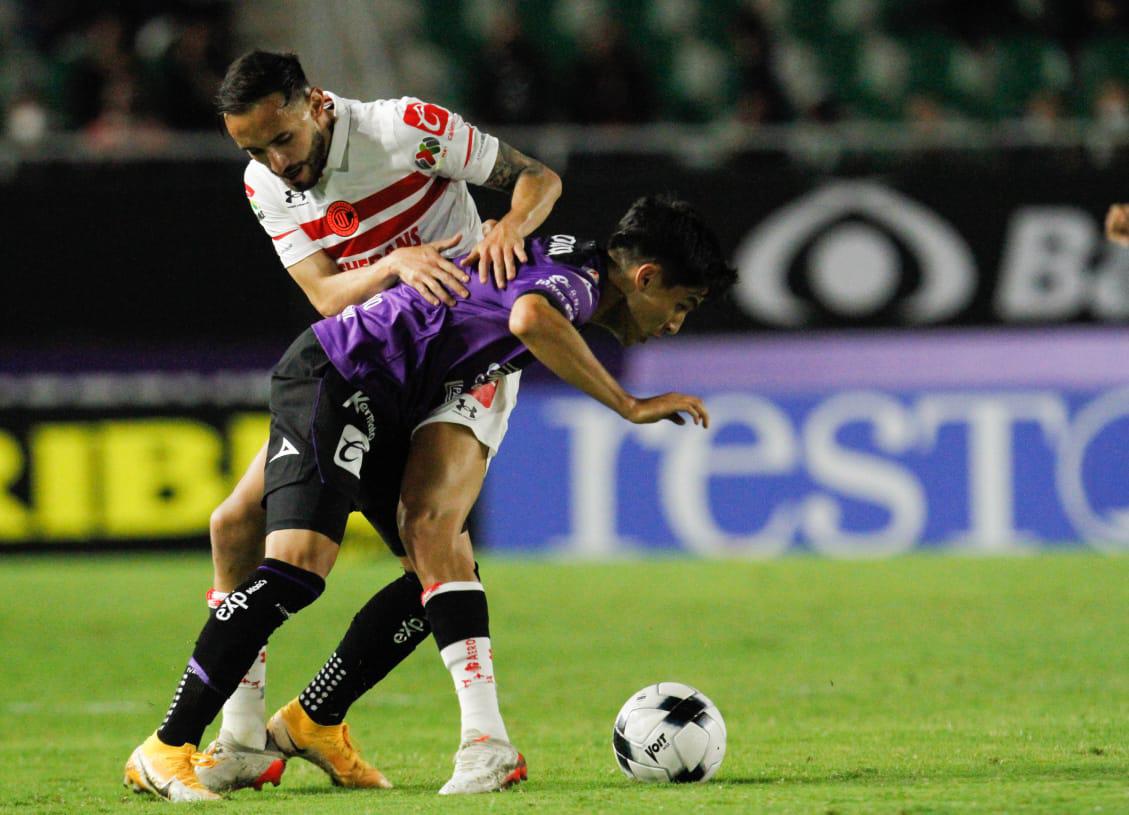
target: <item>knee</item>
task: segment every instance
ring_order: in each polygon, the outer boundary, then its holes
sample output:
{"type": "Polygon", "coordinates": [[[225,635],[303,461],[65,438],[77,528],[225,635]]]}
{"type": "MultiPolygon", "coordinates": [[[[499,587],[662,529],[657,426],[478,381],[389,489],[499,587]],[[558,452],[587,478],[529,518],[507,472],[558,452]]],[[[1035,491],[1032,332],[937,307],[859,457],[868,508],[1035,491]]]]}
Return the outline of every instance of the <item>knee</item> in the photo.
{"type": "Polygon", "coordinates": [[[401,538],[408,550],[409,554],[421,544],[432,542],[452,546],[460,533],[465,519],[462,513],[431,499],[413,500],[411,496],[402,496],[397,510],[397,527],[401,538]]]}
{"type": "Polygon", "coordinates": [[[401,502],[397,515],[397,525],[400,536],[409,552],[415,552],[420,545],[436,539],[442,524],[441,514],[437,508],[421,503],[401,502]]]}

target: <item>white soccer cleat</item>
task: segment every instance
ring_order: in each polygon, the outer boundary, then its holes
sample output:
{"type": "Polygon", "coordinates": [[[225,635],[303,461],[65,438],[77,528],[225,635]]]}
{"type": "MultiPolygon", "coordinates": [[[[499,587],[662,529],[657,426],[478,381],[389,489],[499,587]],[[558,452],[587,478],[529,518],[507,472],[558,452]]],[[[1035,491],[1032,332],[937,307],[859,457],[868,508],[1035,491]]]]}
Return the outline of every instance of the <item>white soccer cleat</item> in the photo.
{"type": "Polygon", "coordinates": [[[528,778],[528,774],[525,759],[512,744],[481,734],[463,743],[455,755],[455,769],[451,778],[438,792],[442,795],[470,794],[491,792],[506,789],[528,778]]]}
{"type": "Polygon", "coordinates": [[[259,791],[267,783],[279,786],[286,764],[285,758],[268,737],[266,749],[260,750],[237,743],[225,734],[221,733],[220,737],[212,742],[203,753],[211,761],[202,761],[196,765],[196,776],[204,786],[216,793],[232,791],[249,787],[259,791]]]}
{"type": "Polygon", "coordinates": [[[139,793],[148,793],[175,803],[216,800],[221,800],[221,796],[204,787],[197,779],[194,770],[200,763],[207,763],[208,759],[203,754],[196,752],[196,746],[188,743],[178,747],[164,745],[154,734],[133,751],[124,768],[124,785],[139,793]]]}

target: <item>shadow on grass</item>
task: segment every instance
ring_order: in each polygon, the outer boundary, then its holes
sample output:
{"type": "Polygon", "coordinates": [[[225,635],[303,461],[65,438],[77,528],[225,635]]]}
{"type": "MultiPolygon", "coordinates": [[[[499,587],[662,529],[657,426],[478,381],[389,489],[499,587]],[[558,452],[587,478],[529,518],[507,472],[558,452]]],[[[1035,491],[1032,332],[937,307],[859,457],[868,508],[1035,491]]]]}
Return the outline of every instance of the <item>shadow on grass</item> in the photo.
{"type": "MultiPolygon", "coordinates": [[[[293,786],[281,788],[277,791],[269,790],[268,794],[281,798],[288,797],[298,798],[318,795],[341,796],[367,794],[376,798],[382,796],[394,797],[401,793],[420,794],[425,793],[435,795],[439,786],[431,784],[397,784],[392,790],[377,789],[371,790],[362,790],[333,786],[293,786]]],[[[250,796],[244,800],[261,800],[250,796]]]]}
{"type": "Polygon", "coordinates": [[[1125,768],[1112,765],[1084,766],[1073,764],[1048,767],[1017,767],[997,766],[982,768],[966,768],[933,772],[889,772],[867,767],[815,775],[784,774],[776,775],[723,776],[712,781],[718,786],[735,785],[769,786],[818,785],[858,781],[864,781],[876,784],[898,784],[943,782],[956,780],[994,782],[1023,781],[1079,781],[1124,780],[1125,768]]]}
{"type": "MultiPolygon", "coordinates": [[[[933,772],[892,772],[866,767],[809,775],[803,774],[722,776],[703,785],[685,784],[642,784],[623,779],[606,780],[569,778],[527,782],[500,795],[535,795],[539,793],[577,793],[596,794],[621,792],[625,789],[644,790],[659,795],[672,794],[692,788],[722,792],[727,787],[774,787],[779,788],[817,786],[856,782],[877,786],[935,784],[959,781],[994,783],[1026,783],[1042,781],[1120,781],[1124,779],[1124,768],[1112,765],[1085,766],[1073,765],[1023,767],[993,766],[982,768],[971,767],[933,772]]],[[[289,787],[276,793],[280,799],[303,799],[313,796],[350,796],[365,792],[341,787],[312,785],[289,787]]],[[[437,788],[433,783],[403,783],[390,790],[374,790],[369,793],[374,801],[383,797],[393,800],[406,796],[436,796],[437,788]]]]}

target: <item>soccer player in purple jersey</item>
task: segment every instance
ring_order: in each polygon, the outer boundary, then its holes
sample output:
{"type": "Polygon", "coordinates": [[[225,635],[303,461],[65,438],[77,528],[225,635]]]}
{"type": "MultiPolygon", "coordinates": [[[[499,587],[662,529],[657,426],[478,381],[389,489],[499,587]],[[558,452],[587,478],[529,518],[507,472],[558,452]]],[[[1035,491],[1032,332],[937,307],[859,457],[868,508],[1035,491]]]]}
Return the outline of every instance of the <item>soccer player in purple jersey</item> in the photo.
{"type": "MultiPolygon", "coordinates": [[[[420,604],[456,690],[461,712],[460,744],[453,774],[440,794],[478,793],[504,788],[526,778],[525,760],[512,745],[498,706],[486,598],[464,528],[486,473],[486,448],[467,427],[446,422],[418,425],[433,408],[462,393],[467,411],[490,410],[496,379],[537,359],[566,381],[635,423],[672,422],[708,425],[708,412],[698,396],[674,392],[643,398],[629,394],[597,360],[577,330],[588,322],[604,326],[625,346],[678,331],[693,308],[731,286],[737,274],[725,262],[717,239],[690,205],[663,196],[636,200],[604,248],[562,234],[530,241],[526,260],[504,290],[471,277],[470,296],[453,307],[431,303],[409,287],[392,288],[313,326],[291,346],[272,373],[270,458],[265,471],[266,557],[253,575],[229,595],[204,626],[161,727],[151,738],[167,745],[184,745],[183,763],[191,765],[192,750],[255,654],[276,628],[319,596],[337,556],[348,512],[358,506],[411,568],[400,580],[379,591],[356,616],[336,649],[304,691],[269,721],[268,733],[284,754],[302,756],[303,723],[340,728],[348,707],[414,649],[398,644],[401,622],[420,604]]],[[[177,789],[175,794],[190,801],[215,797],[177,789]]]]}

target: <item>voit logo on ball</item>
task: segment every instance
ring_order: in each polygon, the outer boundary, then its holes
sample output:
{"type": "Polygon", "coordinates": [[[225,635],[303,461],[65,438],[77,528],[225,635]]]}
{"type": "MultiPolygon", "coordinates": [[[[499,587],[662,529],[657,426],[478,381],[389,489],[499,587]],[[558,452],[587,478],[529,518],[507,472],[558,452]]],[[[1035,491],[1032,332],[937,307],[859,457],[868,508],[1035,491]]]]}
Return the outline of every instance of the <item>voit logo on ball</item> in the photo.
{"type": "Polygon", "coordinates": [[[735,291],[739,303],[753,317],[768,324],[798,326],[821,320],[846,321],[884,318],[903,323],[920,324],[939,322],[951,318],[971,302],[976,286],[976,265],[971,250],[958,232],[933,211],[887,187],[868,181],[834,182],[780,209],[752,231],[737,249],[736,259],[741,275],[735,291]]]}

